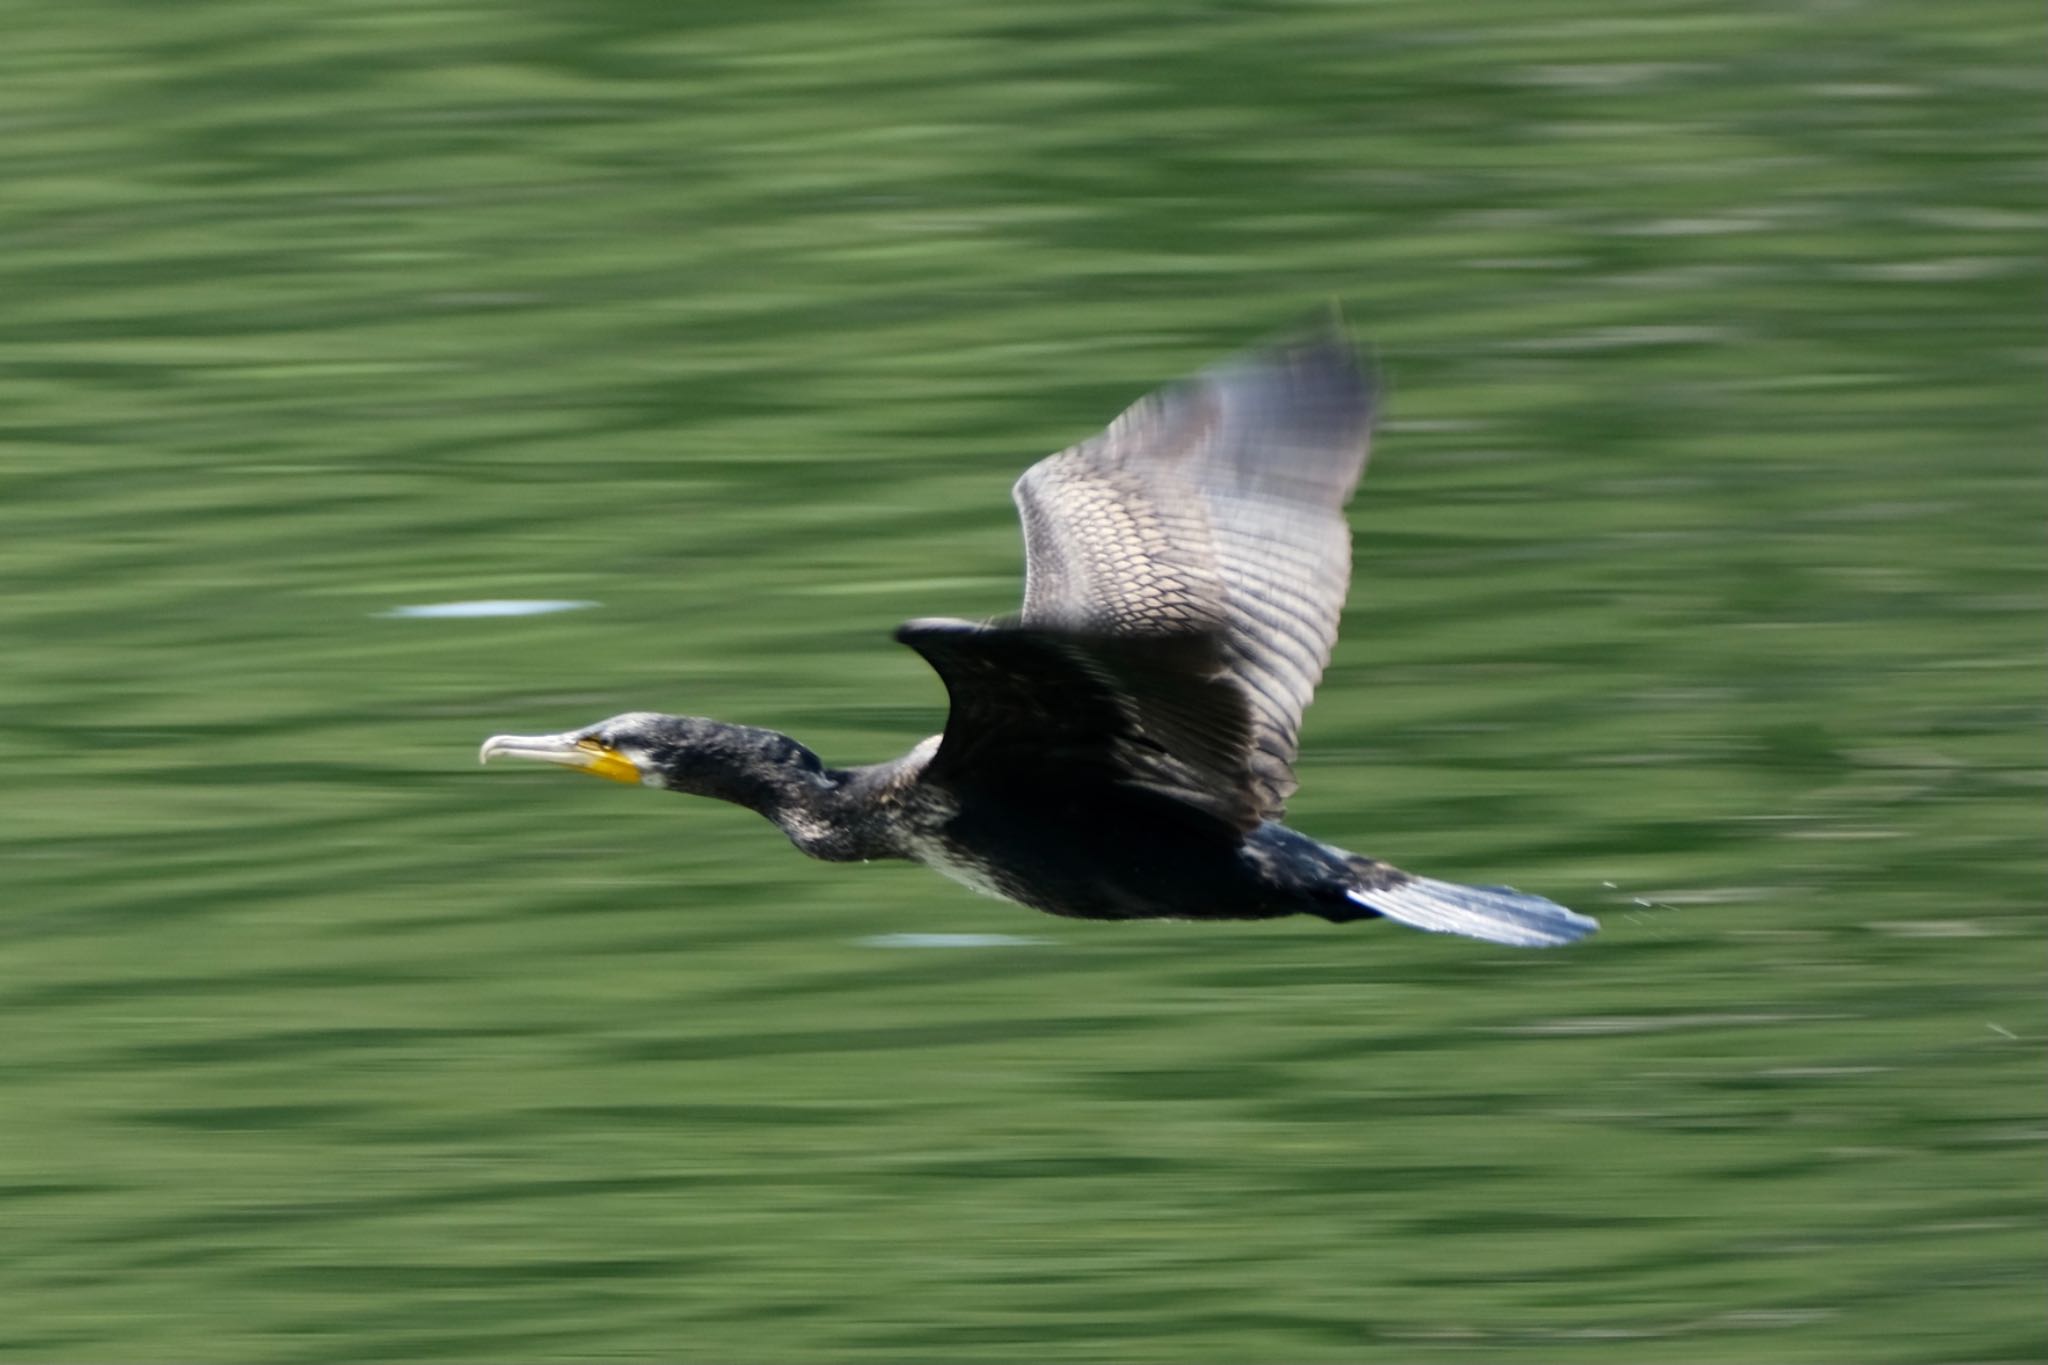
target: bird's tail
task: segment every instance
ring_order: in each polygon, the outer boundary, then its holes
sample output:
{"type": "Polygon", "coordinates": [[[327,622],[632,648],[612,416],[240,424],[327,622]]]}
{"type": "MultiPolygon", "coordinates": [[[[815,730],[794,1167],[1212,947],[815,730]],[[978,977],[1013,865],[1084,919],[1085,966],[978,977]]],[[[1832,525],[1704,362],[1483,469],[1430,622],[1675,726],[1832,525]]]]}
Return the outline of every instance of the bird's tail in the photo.
{"type": "Polygon", "coordinates": [[[1364,887],[1347,890],[1344,897],[1364,910],[1419,930],[1455,934],[1509,946],[1541,948],[1568,944],[1598,931],[1598,921],[1539,896],[1502,886],[1476,887],[1408,875],[1403,879],[1376,876],[1364,887]]]}

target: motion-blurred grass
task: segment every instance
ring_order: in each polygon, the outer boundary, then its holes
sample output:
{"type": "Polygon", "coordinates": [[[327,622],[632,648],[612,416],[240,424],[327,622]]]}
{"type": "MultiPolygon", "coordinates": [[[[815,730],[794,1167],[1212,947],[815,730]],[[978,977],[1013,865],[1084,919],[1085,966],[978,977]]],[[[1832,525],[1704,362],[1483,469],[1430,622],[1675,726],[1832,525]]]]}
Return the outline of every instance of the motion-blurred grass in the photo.
{"type": "Polygon", "coordinates": [[[1985,1362],[2042,1359],[2040,706],[2038,15],[2015,4],[982,4],[86,3],[14,13],[0,55],[0,637],[6,641],[0,1351],[13,1360],[357,1360],[1985,1362]],[[1442,875],[1520,883],[1604,916],[1605,935],[1575,952],[1530,956],[1370,926],[1076,925],[994,905],[912,868],[808,865],[748,813],[471,761],[486,732],[559,728],[642,705],[785,727],[839,763],[886,757],[940,724],[941,689],[886,633],[901,617],[1005,611],[1019,588],[1009,480],[1148,389],[1335,298],[1377,350],[1392,398],[1363,497],[1354,610],[1309,728],[1298,826],[1442,875]],[[394,605],[498,597],[591,598],[600,609],[528,620],[390,620],[394,605]],[[909,932],[1016,933],[1035,944],[916,953],[863,940],[909,932]]]}

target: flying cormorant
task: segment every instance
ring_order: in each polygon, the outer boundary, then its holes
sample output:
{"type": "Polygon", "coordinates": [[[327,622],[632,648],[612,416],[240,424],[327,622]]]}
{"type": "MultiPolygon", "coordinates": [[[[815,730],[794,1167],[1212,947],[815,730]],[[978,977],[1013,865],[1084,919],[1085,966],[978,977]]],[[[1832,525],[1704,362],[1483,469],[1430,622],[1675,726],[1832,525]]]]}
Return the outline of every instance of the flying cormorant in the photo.
{"type": "Polygon", "coordinates": [[[837,770],[782,733],[697,718],[635,711],[555,735],[490,737],[479,755],[536,759],[609,778],[739,803],[772,820],[803,853],[833,862],[898,857],[920,862],[977,890],[1058,915],[1096,919],[1260,919],[1305,913],[1338,923],[1380,916],[1413,927],[1529,948],[1564,944],[1597,930],[1597,922],[1531,893],[1435,881],[1318,841],[1279,824],[1292,791],[1299,722],[1330,655],[1349,581],[1350,535],[1343,511],[1366,462],[1374,401],[1356,356],[1335,319],[1303,339],[1251,352],[1139,401],[1099,435],[1032,465],[1013,488],[1026,539],[1026,584],[1021,615],[992,623],[930,617],[902,624],[894,636],[932,664],[951,698],[945,729],[892,762],[837,770]]]}

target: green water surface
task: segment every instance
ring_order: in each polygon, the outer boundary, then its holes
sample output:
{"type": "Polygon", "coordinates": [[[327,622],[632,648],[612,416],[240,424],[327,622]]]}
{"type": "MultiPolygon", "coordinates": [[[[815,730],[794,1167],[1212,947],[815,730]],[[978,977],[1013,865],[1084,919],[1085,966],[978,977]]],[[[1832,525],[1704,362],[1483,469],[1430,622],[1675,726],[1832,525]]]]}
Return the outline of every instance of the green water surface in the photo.
{"type": "Polygon", "coordinates": [[[2041,695],[2039,17],[2017,3],[958,3],[79,3],[11,8],[0,55],[0,771],[0,1357],[40,1361],[1509,1362],[1912,1365],[2044,1359],[2041,695]],[[997,905],[912,867],[808,864],[750,813],[531,769],[477,769],[477,741],[648,706],[789,729],[836,764],[883,759],[940,726],[942,688],[887,632],[904,617],[1004,612],[1020,589],[1010,479],[1145,392],[1339,298],[1389,385],[1343,640],[1306,729],[1298,827],[1438,876],[1519,884],[1603,917],[1600,938],[1538,955],[1371,926],[1071,923],[997,905]],[[597,603],[548,617],[410,620],[403,605],[528,597],[597,603]],[[913,949],[900,934],[1010,934],[1022,942],[913,949]]]}

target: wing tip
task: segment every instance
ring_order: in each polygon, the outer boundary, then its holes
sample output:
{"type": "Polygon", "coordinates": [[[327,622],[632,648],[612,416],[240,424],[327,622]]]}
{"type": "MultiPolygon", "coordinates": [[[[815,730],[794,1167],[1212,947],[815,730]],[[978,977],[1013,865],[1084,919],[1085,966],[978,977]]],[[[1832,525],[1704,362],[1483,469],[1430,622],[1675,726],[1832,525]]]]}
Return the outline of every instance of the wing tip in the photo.
{"type": "Polygon", "coordinates": [[[1283,385],[1290,395],[1287,401],[1292,410],[1312,412],[1322,422],[1371,424],[1382,393],[1378,367],[1370,347],[1357,343],[1334,296],[1324,308],[1266,341],[1219,363],[1208,372],[1213,377],[1238,376],[1283,385]]]}
{"type": "Polygon", "coordinates": [[[1303,331],[1295,346],[1303,365],[1318,380],[1354,389],[1358,399],[1368,411],[1376,407],[1380,392],[1378,369],[1371,348],[1358,342],[1346,323],[1337,300],[1332,299],[1317,323],[1303,331]]]}

